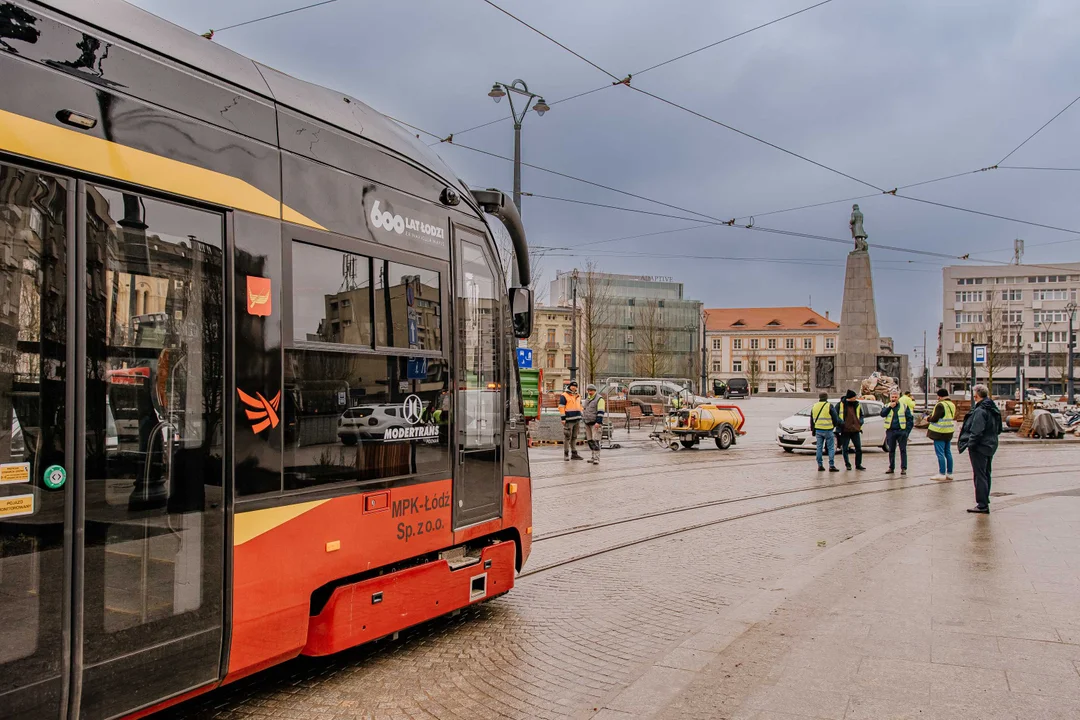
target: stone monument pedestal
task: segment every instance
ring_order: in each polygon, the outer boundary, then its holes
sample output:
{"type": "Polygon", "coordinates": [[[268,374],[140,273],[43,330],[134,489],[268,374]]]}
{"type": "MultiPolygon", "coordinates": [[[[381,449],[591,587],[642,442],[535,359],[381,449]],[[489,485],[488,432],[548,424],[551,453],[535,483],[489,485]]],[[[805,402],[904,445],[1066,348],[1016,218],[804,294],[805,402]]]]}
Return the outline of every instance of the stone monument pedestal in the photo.
{"type": "Polygon", "coordinates": [[[878,330],[870,259],[868,251],[859,249],[849,253],[846,266],[843,301],[840,321],[835,374],[835,388],[840,394],[851,388],[858,392],[861,382],[878,369],[878,357],[881,353],[881,337],[878,330]]]}

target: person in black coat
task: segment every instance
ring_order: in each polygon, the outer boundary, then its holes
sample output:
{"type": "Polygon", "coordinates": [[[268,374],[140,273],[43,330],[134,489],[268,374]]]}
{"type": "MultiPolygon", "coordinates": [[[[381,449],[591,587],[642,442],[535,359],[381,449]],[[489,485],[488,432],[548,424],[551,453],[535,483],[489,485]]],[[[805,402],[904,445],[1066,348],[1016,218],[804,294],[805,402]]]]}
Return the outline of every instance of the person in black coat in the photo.
{"type": "Polygon", "coordinates": [[[985,385],[976,385],[973,389],[974,405],[964,420],[959,436],[958,447],[961,453],[967,451],[972,468],[975,490],[976,506],[967,510],[972,513],[988,514],[991,484],[992,460],[998,446],[998,436],[1001,430],[1002,422],[999,409],[989,397],[989,392],[985,385]]]}

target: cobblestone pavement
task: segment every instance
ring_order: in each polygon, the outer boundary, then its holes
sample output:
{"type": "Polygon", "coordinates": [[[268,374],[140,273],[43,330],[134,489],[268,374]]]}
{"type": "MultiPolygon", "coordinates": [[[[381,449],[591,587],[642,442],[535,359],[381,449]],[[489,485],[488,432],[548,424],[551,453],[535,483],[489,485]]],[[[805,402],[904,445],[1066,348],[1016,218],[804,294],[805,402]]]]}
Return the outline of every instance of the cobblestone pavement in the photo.
{"type": "Polygon", "coordinates": [[[1076,717],[1080,676],[1068,677],[1069,649],[1080,650],[1080,618],[1080,496],[1028,497],[1080,487],[1079,446],[1003,445],[995,467],[994,491],[1006,493],[990,518],[971,518],[962,511],[973,502],[966,457],[958,457],[958,481],[940,484],[927,479],[936,469],[931,448],[914,448],[909,476],[886,476],[883,456],[869,454],[867,473],[818,473],[812,457],[785,454],[771,444],[776,421],[801,405],[754,401],[746,407],[753,420],[750,435],[729,451],[704,448],[673,453],[634,439],[619,450],[605,451],[602,466],[562,462],[559,447],[533,451],[535,542],[532,556],[512,593],[400,634],[400,638],[321,659],[298,659],[176,708],[169,718],[581,718],[1018,717],[1003,700],[993,706],[998,715],[962,714],[975,689],[986,688],[986,698],[1031,696],[1039,717],[1076,717]],[[962,670],[983,656],[990,676],[962,670]],[[1036,657],[1026,669],[1010,662],[1036,657]]]}

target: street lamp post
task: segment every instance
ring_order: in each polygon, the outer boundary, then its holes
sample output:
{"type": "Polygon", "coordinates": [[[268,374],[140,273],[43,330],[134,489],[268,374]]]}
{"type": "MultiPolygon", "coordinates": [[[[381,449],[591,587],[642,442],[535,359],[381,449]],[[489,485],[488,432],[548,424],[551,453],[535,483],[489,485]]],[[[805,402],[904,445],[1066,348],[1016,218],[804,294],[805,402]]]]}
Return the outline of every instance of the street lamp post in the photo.
{"type": "Polygon", "coordinates": [[[1069,325],[1067,339],[1067,388],[1066,403],[1071,404],[1074,400],[1074,332],[1073,325],[1077,307],[1077,302],[1070,302],[1066,307],[1069,325]]]}
{"type": "MultiPolygon", "coordinates": [[[[514,168],[513,199],[520,216],[521,210],[521,129],[522,121],[531,107],[539,116],[543,116],[551,108],[541,96],[531,93],[523,80],[515,79],[511,84],[495,82],[488,94],[497,104],[504,97],[508,98],[514,125],[515,136],[514,145],[514,168]],[[524,96],[524,104],[519,110],[514,103],[514,95],[524,96]]],[[[516,263],[511,261],[514,287],[530,279],[519,279],[516,263]]]]}
{"type": "MultiPolygon", "coordinates": [[[[577,369],[578,319],[577,286],[578,274],[576,268],[571,276],[572,312],[571,362],[569,368],[570,376],[570,380],[573,381],[577,379],[577,369]]],[[[589,381],[595,381],[591,377],[589,381]]]]}
{"type": "Polygon", "coordinates": [[[1044,366],[1044,386],[1043,391],[1049,394],[1050,366],[1049,343],[1050,345],[1050,328],[1052,323],[1048,321],[1040,321],[1036,320],[1034,324],[1036,329],[1042,328],[1044,333],[1045,347],[1043,362],[1044,366]]]}

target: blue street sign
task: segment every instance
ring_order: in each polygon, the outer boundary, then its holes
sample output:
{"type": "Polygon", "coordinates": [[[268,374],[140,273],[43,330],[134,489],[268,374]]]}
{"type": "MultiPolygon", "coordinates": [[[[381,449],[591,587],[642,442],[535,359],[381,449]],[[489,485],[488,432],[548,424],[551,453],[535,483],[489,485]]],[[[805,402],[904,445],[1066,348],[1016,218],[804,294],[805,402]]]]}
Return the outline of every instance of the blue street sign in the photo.
{"type": "Polygon", "coordinates": [[[407,365],[407,378],[410,380],[422,380],[426,378],[427,374],[427,358],[413,358],[408,360],[407,365]]]}
{"type": "Polygon", "coordinates": [[[528,369],[533,367],[533,350],[528,348],[517,348],[517,359],[519,368],[528,369]]]}
{"type": "Polygon", "coordinates": [[[408,343],[410,347],[414,347],[419,344],[418,337],[418,319],[415,311],[409,309],[407,324],[408,328],[408,343]]]}

